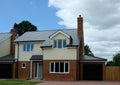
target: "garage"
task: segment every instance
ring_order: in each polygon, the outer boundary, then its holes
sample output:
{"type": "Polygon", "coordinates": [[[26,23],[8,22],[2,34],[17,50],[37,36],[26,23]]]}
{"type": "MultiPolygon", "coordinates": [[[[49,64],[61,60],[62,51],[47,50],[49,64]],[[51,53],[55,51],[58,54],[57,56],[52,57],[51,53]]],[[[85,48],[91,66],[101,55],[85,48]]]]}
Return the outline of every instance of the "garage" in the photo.
{"type": "Polygon", "coordinates": [[[12,64],[0,64],[0,78],[12,78],[13,66],[12,64]]]}
{"type": "Polygon", "coordinates": [[[103,80],[103,68],[102,64],[83,64],[83,80],[103,80]]]}

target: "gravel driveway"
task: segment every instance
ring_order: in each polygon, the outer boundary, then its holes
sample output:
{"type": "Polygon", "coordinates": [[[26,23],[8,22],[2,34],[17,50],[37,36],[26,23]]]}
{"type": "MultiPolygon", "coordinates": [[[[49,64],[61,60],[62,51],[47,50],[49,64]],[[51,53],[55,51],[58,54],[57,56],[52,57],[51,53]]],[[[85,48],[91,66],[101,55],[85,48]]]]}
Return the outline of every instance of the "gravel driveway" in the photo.
{"type": "Polygon", "coordinates": [[[36,85],[120,85],[120,81],[43,81],[42,83],[36,85]]]}

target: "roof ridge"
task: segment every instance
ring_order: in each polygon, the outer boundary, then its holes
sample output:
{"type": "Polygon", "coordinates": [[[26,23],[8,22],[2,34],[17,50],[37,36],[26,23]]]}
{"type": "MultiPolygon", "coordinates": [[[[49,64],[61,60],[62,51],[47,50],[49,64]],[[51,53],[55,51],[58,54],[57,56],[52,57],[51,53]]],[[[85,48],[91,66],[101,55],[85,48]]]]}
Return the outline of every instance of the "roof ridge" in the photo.
{"type": "Polygon", "coordinates": [[[51,29],[43,30],[31,31],[27,31],[30,32],[36,32],[49,31],[53,31],[66,30],[77,30],[74,28],[72,29],[51,29]]]}
{"type": "Polygon", "coordinates": [[[0,33],[1,34],[12,34],[10,32],[6,32],[4,33],[0,33]]]}

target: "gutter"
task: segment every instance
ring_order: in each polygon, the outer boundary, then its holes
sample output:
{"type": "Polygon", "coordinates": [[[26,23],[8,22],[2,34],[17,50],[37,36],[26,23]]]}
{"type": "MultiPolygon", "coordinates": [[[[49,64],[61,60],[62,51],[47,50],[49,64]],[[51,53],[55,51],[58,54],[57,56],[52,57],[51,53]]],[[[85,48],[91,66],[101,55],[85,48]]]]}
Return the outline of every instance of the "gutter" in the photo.
{"type": "Polygon", "coordinates": [[[18,47],[17,48],[17,60],[16,58],[17,62],[17,68],[16,71],[17,69],[16,73],[17,75],[16,76],[18,79],[18,67],[19,55],[19,43],[17,42],[18,47]]]}

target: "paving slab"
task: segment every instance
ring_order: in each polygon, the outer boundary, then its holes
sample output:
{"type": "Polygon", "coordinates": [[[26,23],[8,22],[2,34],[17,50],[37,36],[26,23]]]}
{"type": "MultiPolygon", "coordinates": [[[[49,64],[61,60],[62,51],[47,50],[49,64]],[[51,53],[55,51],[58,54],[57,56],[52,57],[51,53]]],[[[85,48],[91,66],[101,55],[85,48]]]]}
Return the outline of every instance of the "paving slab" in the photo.
{"type": "Polygon", "coordinates": [[[42,81],[42,83],[36,85],[120,85],[120,81],[42,81]]]}

